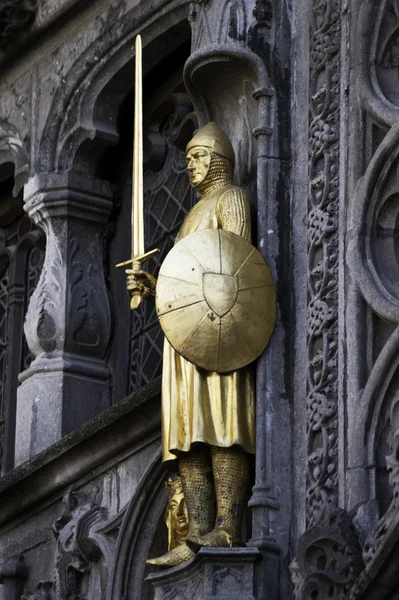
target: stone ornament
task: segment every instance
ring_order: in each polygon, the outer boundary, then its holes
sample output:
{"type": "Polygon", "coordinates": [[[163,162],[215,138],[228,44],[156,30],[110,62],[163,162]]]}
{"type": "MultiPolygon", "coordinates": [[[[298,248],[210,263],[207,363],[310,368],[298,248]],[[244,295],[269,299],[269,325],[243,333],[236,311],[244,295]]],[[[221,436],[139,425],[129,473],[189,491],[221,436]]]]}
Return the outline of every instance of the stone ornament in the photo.
{"type": "Polygon", "coordinates": [[[338,418],[338,273],[339,167],[340,145],[339,137],[340,117],[340,54],[341,32],[341,0],[325,0],[320,3],[313,3],[311,11],[309,88],[310,86],[309,150],[308,231],[308,351],[307,428],[308,467],[307,472],[307,526],[316,524],[326,505],[336,505],[338,501],[338,418]]]}
{"type": "Polygon", "coordinates": [[[348,600],[351,589],[363,566],[360,547],[355,530],[350,518],[344,510],[338,508],[328,512],[317,525],[305,532],[299,541],[295,559],[290,567],[294,588],[295,600],[301,600],[318,599],[323,600],[329,598],[336,600],[348,600]]]}
{"type": "Polygon", "coordinates": [[[108,515],[107,510],[90,501],[85,495],[77,492],[71,492],[63,498],[65,509],[61,517],[54,522],[53,529],[57,538],[57,547],[55,561],[55,584],[56,598],[81,598],[83,576],[90,573],[92,563],[98,562],[103,554],[103,550],[95,533],[96,529],[106,522],[108,515]]]}
{"type": "Polygon", "coordinates": [[[275,293],[270,271],[262,256],[251,244],[241,237],[224,230],[203,230],[191,234],[176,244],[163,262],[158,279],[156,297],[157,313],[164,333],[175,350],[190,362],[210,371],[227,372],[246,366],[258,357],[264,349],[272,333],[275,320],[275,293]]]}

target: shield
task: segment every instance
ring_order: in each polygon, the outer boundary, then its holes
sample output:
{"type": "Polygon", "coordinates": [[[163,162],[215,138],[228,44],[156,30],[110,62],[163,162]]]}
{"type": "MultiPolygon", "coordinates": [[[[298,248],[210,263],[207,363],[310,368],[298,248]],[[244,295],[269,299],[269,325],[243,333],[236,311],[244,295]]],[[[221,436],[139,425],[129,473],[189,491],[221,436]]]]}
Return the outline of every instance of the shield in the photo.
{"type": "Polygon", "coordinates": [[[267,345],[274,327],[276,312],[274,287],[270,271],[261,254],[242,237],[221,229],[207,229],[195,232],[185,237],[174,246],[165,259],[161,267],[156,288],[156,307],[161,326],[169,342],[179,354],[198,367],[221,373],[236,370],[249,364],[259,356],[267,345]]]}

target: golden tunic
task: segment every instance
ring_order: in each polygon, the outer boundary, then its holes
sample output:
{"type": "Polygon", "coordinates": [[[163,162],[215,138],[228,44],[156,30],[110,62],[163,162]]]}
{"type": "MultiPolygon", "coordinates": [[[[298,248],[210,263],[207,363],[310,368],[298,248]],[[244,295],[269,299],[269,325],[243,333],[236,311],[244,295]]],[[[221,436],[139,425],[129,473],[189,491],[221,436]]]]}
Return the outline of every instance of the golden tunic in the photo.
{"type": "MultiPolygon", "coordinates": [[[[163,360],[162,393],[162,419],[163,461],[176,459],[176,451],[189,451],[192,443],[201,442],[209,445],[227,447],[238,444],[251,453],[255,453],[255,421],[254,380],[251,366],[229,373],[221,374],[200,369],[180,356],[165,338],[163,360]]],[[[229,184],[217,188],[204,195],[192,209],[186,218],[176,238],[176,242],[189,234],[201,229],[218,228],[227,230],[251,241],[250,210],[249,201],[244,191],[229,184]]]]}

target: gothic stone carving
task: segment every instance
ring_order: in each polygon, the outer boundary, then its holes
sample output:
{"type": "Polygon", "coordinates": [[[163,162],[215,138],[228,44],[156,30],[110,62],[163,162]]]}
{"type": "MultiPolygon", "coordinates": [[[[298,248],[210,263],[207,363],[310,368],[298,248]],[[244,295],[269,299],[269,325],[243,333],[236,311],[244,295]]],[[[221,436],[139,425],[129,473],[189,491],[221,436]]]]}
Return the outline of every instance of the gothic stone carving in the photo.
{"type": "Polygon", "coordinates": [[[339,127],[340,63],[340,0],[313,0],[311,16],[310,51],[310,117],[309,140],[310,163],[309,182],[308,249],[309,268],[308,283],[308,349],[309,357],[307,413],[308,459],[307,492],[307,521],[310,526],[316,523],[322,513],[324,504],[337,504],[337,340],[338,316],[337,312],[338,280],[338,255],[339,127]]]}
{"type": "Polygon", "coordinates": [[[295,589],[294,591],[296,600],[308,600],[312,598],[323,600],[329,598],[347,600],[352,586],[363,566],[360,547],[354,527],[349,517],[343,510],[335,509],[301,537],[299,542],[295,559],[290,568],[295,589]]]}
{"type": "Polygon", "coordinates": [[[53,528],[57,537],[57,545],[55,567],[55,590],[56,600],[62,600],[66,598],[73,600],[84,600],[85,580],[91,569],[91,564],[99,561],[103,553],[102,549],[93,535],[95,528],[104,523],[107,517],[107,510],[90,501],[82,494],[71,492],[64,497],[65,510],[63,514],[54,524],[53,528]]]}
{"type": "Polygon", "coordinates": [[[0,7],[0,49],[6,48],[9,44],[13,42],[20,33],[29,28],[34,21],[37,9],[37,0],[2,0],[0,7]]]}

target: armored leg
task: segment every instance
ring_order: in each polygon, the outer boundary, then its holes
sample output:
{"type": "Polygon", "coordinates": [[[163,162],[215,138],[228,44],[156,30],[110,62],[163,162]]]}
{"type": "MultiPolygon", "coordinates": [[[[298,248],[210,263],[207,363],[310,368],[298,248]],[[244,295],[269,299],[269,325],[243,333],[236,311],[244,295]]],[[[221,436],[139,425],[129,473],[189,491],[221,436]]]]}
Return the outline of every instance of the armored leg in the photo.
{"type": "Polygon", "coordinates": [[[249,456],[239,448],[230,448],[210,447],[211,453],[216,494],[217,508],[217,515],[215,527],[211,532],[204,535],[189,534],[187,540],[189,546],[196,550],[203,546],[212,547],[230,547],[235,543],[239,543],[242,516],[247,497],[249,478],[249,456]]]}
{"type": "MultiPolygon", "coordinates": [[[[212,465],[208,447],[203,447],[181,455],[179,459],[179,470],[188,514],[189,528],[189,535],[200,536],[207,533],[214,527],[214,491],[212,475],[212,465]]],[[[178,565],[189,560],[195,556],[194,552],[187,544],[183,543],[160,557],[148,560],[148,564],[166,568],[178,565]]]]}
{"type": "Polygon", "coordinates": [[[203,535],[212,530],[214,523],[214,489],[212,473],[212,466],[209,448],[205,447],[201,447],[179,457],[179,469],[187,508],[189,524],[189,529],[188,538],[192,535],[203,535]]]}

